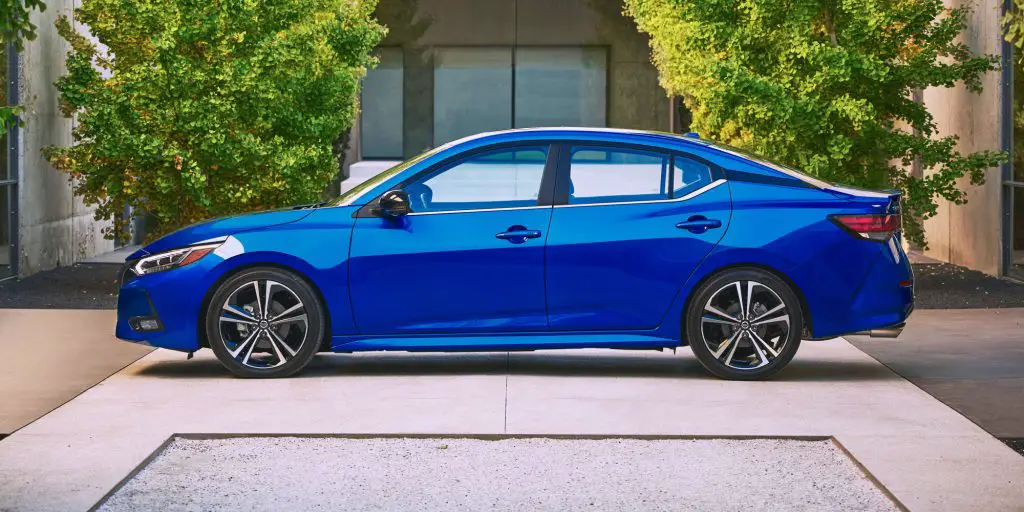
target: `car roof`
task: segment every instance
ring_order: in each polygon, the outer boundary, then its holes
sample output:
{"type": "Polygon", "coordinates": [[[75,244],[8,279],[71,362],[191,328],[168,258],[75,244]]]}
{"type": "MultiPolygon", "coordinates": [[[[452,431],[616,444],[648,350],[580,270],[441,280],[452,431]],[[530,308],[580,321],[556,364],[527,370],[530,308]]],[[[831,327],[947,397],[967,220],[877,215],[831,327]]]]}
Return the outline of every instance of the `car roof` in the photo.
{"type": "Polygon", "coordinates": [[[584,127],[537,127],[533,128],[521,128],[480,133],[450,142],[450,147],[460,146],[465,143],[476,142],[480,144],[529,139],[567,139],[600,141],[605,140],[629,140],[651,144],[664,145],[691,145],[707,146],[711,144],[698,142],[700,139],[665,132],[612,128],[584,127]]]}

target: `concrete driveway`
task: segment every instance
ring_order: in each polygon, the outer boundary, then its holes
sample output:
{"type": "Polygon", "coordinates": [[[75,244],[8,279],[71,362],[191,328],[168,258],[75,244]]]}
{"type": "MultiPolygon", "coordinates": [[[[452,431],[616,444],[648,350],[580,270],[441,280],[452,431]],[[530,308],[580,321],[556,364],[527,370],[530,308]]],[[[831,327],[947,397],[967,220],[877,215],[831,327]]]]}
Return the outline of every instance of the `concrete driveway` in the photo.
{"type": "Polygon", "coordinates": [[[727,382],[707,377],[687,349],[678,354],[603,350],[478,354],[368,354],[319,356],[300,378],[257,382],[230,377],[207,350],[186,362],[184,355],[159,349],[0,443],[0,510],[85,510],[96,503],[175,434],[355,434],[522,435],[834,437],[871,476],[910,510],[1024,510],[1024,459],[956,412],[842,340],[805,343],[794,362],[776,381],[751,383],[727,382]]]}
{"type": "Polygon", "coordinates": [[[934,310],[917,311],[897,342],[859,337],[850,339],[857,348],[867,353],[943,402],[965,415],[990,433],[1000,438],[1024,439],[1024,308],[1002,309],[934,310]]]}
{"type": "Polygon", "coordinates": [[[114,342],[109,336],[117,316],[113,311],[93,310],[64,310],[0,309],[0,361],[4,361],[4,368],[0,373],[0,438],[19,429],[70,400],[153,350],[143,346],[114,342]]]}

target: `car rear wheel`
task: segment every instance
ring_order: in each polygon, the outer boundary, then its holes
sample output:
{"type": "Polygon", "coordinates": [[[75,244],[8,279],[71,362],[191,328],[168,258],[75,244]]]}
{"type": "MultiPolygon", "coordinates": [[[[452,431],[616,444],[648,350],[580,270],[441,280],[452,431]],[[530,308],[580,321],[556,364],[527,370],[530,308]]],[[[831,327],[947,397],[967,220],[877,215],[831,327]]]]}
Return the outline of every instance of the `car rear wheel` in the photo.
{"type": "Polygon", "coordinates": [[[791,288],[781,279],[766,271],[754,268],[739,268],[726,271],[704,283],[697,291],[690,303],[685,320],[686,335],[693,352],[703,366],[713,375],[730,380],[761,380],[773,376],[789,363],[799,348],[803,322],[800,302],[791,288]]]}
{"type": "Polygon", "coordinates": [[[325,330],[323,307],[310,285],[292,273],[274,268],[252,268],[244,271],[228,279],[218,287],[209,303],[206,314],[206,335],[210,346],[225,367],[237,376],[249,378],[273,378],[290,376],[303,369],[318,352],[325,330]]]}

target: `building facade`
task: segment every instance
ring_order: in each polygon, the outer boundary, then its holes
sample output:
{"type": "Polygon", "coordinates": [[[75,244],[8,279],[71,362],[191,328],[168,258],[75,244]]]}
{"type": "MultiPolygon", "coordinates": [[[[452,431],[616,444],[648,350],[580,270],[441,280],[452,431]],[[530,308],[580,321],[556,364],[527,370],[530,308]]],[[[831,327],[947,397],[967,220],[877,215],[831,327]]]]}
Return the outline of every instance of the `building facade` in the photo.
{"type": "Polygon", "coordinates": [[[1021,70],[1020,55],[1003,39],[1000,20],[1012,2],[1001,0],[980,0],[973,2],[946,0],[948,7],[971,6],[973,10],[963,40],[974,53],[1000,56],[1002,69],[988,74],[983,78],[983,92],[979,94],[969,92],[961,85],[946,89],[935,88],[924,91],[923,100],[937,122],[939,135],[957,135],[960,139],[959,150],[966,152],[985,150],[1003,150],[1011,154],[1011,160],[999,168],[988,169],[984,185],[974,186],[965,183],[969,202],[963,205],[955,205],[948,201],[941,201],[937,215],[925,222],[928,247],[922,252],[933,258],[979,270],[992,275],[1004,275],[1024,280],[1024,151],[1014,151],[1024,140],[1024,112],[1020,108],[1024,103],[1024,80],[1014,80],[1021,70]]]}
{"type": "Polygon", "coordinates": [[[5,159],[0,170],[0,278],[19,275],[24,276],[59,266],[71,265],[76,261],[114,249],[113,241],[103,239],[102,230],[108,224],[94,220],[93,210],[74,195],[68,176],[53,169],[41,154],[42,148],[52,145],[71,145],[72,120],[63,117],[58,108],[58,93],[53,84],[64,72],[65,55],[70,48],[57,33],[54,24],[58,16],[63,14],[73,18],[73,8],[80,0],[48,0],[45,12],[32,12],[31,21],[39,27],[35,41],[26,41],[24,51],[18,54],[8,47],[5,69],[6,95],[7,103],[24,105],[23,127],[12,126],[3,140],[5,159]]]}
{"type": "MultiPolygon", "coordinates": [[[[390,32],[379,48],[380,65],[365,78],[360,119],[351,136],[346,188],[399,161],[438,145],[476,132],[535,126],[591,126],[673,131],[685,130],[685,115],[659,86],[657,72],[651,62],[648,39],[622,11],[622,0],[380,0],[377,15],[390,32]]],[[[66,14],[81,0],[53,0],[46,12],[32,14],[40,34],[21,54],[7,53],[8,102],[25,104],[24,128],[14,128],[4,142],[7,158],[0,173],[0,276],[33,273],[114,248],[99,234],[105,224],[92,220],[92,211],[73,196],[67,177],[52,169],[40,156],[42,146],[71,143],[71,121],[60,117],[53,82],[62,73],[66,46],[52,27],[57,15],[66,14]]],[[[985,185],[970,187],[967,205],[940,204],[938,215],[927,221],[928,256],[978,269],[990,274],[1024,277],[1024,151],[1005,166],[989,170],[985,185]]],[[[963,40],[976,52],[1001,56],[1005,69],[985,76],[983,94],[973,94],[962,88],[924,90],[922,98],[935,117],[941,134],[958,134],[962,150],[1003,149],[1011,152],[1015,140],[1024,142],[1024,129],[1015,126],[1016,104],[1024,104],[1024,80],[1013,80],[1019,65],[1011,47],[1002,40],[999,24],[1006,0],[978,0],[963,40]]],[[[961,0],[946,0],[952,8],[961,0]]]]}

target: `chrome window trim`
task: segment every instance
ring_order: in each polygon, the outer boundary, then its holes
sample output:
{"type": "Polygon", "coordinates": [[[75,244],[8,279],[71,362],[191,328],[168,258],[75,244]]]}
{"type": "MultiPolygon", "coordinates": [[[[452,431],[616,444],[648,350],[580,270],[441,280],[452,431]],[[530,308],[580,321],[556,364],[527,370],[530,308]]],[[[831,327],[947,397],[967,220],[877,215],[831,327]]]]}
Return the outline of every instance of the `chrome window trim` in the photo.
{"type": "Polygon", "coordinates": [[[500,208],[491,208],[477,209],[455,210],[439,211],[417,212],[412,212],[407,214],[406,216],[421,216],[428,215],[451,214],[482,212],[507,211],[520,210],[548,209],[552,207],[551,205],[545,205],[541,206],[512,207],[500,208]]]}
{"type": "Polygon", "coordinates": [[[718,179],[680,198],[636,201],[609,202],[567,205],[551,205],[520,207],[494,208],[438,211],[424,212],[413,212],[406,215],[409,216],[417,216],[447,214],[455,214],[479,212],[509,211],[520,210],[530,210],[552,208],[603,206],[634,204],[672,203],[685,201],[696,197],[721,185],[726,183],[727,179],[718,179]]]}
{"type": "Polygon", "coordinates": [[[686,195],[679,198],[669,199],[645,200],[637,201],[618,201],[594,203],[577,204],[555,205],[555,208],[590,207],[595,206],[625,205],[630,204],[672,203],[685,201],[691,199],[711,190],[727,182],[727,180],[720,178],[686,195]]]}

